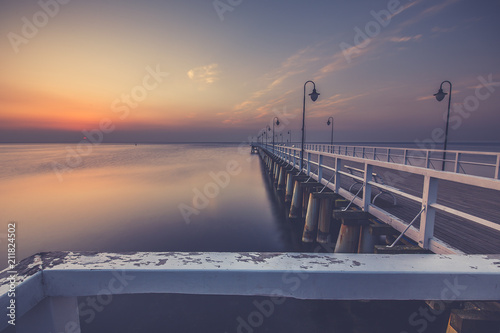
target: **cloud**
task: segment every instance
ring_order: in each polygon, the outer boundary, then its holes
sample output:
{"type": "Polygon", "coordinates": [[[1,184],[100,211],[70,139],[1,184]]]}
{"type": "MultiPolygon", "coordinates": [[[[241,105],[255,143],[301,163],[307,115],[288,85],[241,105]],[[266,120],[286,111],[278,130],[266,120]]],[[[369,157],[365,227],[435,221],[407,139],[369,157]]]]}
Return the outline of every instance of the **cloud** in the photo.
{"type": "Polygon", "coordinates": [[[427,95],[429,96],[425,96],[419,97],[415,100],[417,101],[421,101],[433,99],[436,98],[432,95],[427,95]]]}
{"type": "Polygon", "coordinates": [[[290,56],[282,62],[278,68],[268,73],[260,79],[264,88],[261,89],[254,92],[245,100],[234,106],[233,110],[236,113],[243,113],[252,110],[256,110],[260,112],[266,108],[272,109],[273,107],[277,107],[280,103],[284,103],[284,97],[291,93],[291,91],[284,92],[280,90],[285,82],[302,73],[306,72],[306,68],[310,65],[316,63],[320,58],[315,55],[316,49],[317,48],[309,46],[298,51],[290,56]],[[265,100],[266,95],[279,96],[281,97],[270,100],[265,100]]]}
{"type": "Polygon", "coordinates": [[[211,84],[218,80],[219,71],[217,70],[218,64],[214,63],[212,64],[198,67],[191,69],[187,72],[188,77],[192,80],[198,82],[206,83],[207,84],[211,84]]]}
{"type": "Polygon", "coordinates": [[[414,40],[418,40],[423,36],[420,34],[413,36],[394,37],[390,37],[389,39],[391,42],[400,43],[408,42],[414,40]]]}
{"type": "Polygon", "coordinates": [[[430,16],[434,15],[438,13],[447,7],[454,4],[460,0],[447,0],[443,2],[429,7],[428,7],[418,14],[413,16],[409,19],[401,24],[400,26],[402,27],[406,27],[414,24],[430,16]]]}

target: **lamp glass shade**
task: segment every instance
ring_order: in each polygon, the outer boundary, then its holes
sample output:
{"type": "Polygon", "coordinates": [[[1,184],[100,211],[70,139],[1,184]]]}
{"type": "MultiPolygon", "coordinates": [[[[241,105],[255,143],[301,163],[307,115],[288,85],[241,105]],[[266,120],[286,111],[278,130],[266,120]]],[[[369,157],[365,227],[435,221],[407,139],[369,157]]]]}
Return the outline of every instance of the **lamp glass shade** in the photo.
{"type": "Polygon", "coordinates": [[[311,94],[309,94],[312,100],[312,101],[316,101],[318,98],[320,94],[320,93],[317,92],[315,88],[314,88],[311,94]]]}
{"type": "Polygon", "coordinates": [[[438,92],[435,94],[433,95],[435,96],[437,101],[442,101],[447,94],[448,93],[443,92],[442,88],[440,88],[438,92]]]}

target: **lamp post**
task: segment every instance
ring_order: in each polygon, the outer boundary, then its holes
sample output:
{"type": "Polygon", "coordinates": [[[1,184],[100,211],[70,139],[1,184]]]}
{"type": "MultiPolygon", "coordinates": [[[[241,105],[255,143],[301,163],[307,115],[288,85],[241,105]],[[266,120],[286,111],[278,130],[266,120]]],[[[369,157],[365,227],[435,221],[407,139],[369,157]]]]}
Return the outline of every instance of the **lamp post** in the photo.
{"type": "Polygon", "coordinates": [[[291,141],[292,143],[291,138],[291,132],[289,129],[288,133],[289,135],[289,140],[291,146],[291,141]]]}
{"type": "Polygon", "coordinates": [[[446,80],[442,82],[438,91],[434,96],[435,96],[438,102],[442,101],[447,94],[447,93],[443,92],[443,91],[442,87],[444,83],[448,83],[450,87],[449,96],[448,106],[447,117],[445,133],[445,137],[444,146],[443,156],[442,171],[446,170],[445,169],[446,154],[448,137],[449,122],[450,110],[451,103],[452,87],[452,83],[446,80]]]}
{"type": "Polygon", "coordinates": [[[300,171],[302,171],[303,167],[304,148],[304,144],[305,116],[305,112],[306,92],[306,87],[307,83],[312,83],[313,85],[313,91],[308,95],[310,96],[312,101],[316,101],[320,94],[316,91],[315,84],[312,80],[307,80],[304,85],[303,106],[302,130],[301,146],[300,167],[300,171]]]}
{"type": "Polygon", "coordinates": [[[329,117],[327,123],[328,126],[332,125],[331,126],[331,144],[333,147],[333,137],[334,123],[334,119],[333,117],[329,117]]]}
{"type": "Polygon", "coordinates": [[[278,117],[274,117],[273,120],[273,155],[275,151],[274,145],[275,147],[275,125],[279,126],[280,123],[278,117]]]}
{"type": "Polygon", "coordinates": [[[283,135],[284,134],[280,133],[280,142],[282,145],[283,141],[283,135]]]}

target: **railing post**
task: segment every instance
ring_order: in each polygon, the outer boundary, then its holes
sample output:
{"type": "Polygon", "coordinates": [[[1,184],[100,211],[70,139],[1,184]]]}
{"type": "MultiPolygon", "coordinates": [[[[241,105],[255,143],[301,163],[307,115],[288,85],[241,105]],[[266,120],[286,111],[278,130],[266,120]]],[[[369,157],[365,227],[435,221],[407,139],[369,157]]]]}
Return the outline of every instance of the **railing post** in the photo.
{"type": "Polygon", "coordinates": [[[456,151],[455,166],[455,173],[459,173],[460,161],[461,153],[457,152],[456,151]]]}
{"type": "Polygon", "coordinates": [[[429,249],[429,245],[430,241],[433,237],[434,228],[435,220],[435,209],[431,205],[437,201],[438,180],[427,175],[426,175],[424,179],[424,183],[422,201],[422,209],[425,209],[421,216],[420,223],[419,239],[418,241],[420,246],[425,249],[429,249]]]}
{"type": "Polygon", "coordinates": [[[387,162],[390,162],[390,156],[391,150],[389,147],[387,150],[387,162]]]}
{"type": "Polygon", "coordinates": [[[377,148],[375,146],[373,149],[373,160],[376,160],[376,152],[377,148]]]}
{"type": "Polygon", "coordinates": [[[300,161],[299,168],[300,172],[302,172],[303,168],[303,156],[302,149],[299,154],[300,161]]]}
{"type": "Polygon", "coordinates": [[[309,151],[307,154],[307,175],[310,176],[311,170],[311,155],[312,155],[309,151]]]}
{"type": "Polygon", "coordinates": [[[365,147],[363,147],[362,150],[362,158],[365,158],[365,147]]]}
{"type": "Polygon", "coordinates": [[[364,185],[365,187],[363,191],[363,209],[364,211],[368,211],[370,203],[371,203],[371,189],[372,191],[371,184],[368,183],[371,182],[372,178],[372,165],[366,163],[364,167],[364,185]]]}
{"type": "Polygon", "coordinates": [[[335,160],[335,168],[334,187],[334,193],[339,193],[340,185],[340,175],[339,170],[340,172],[342,160],[341,159],[337,157],[335,160]]]}
{"type": "Polygon", "coordinates": [[[430,167],[430,152],[428,149],[426,152],[426,158],[425,167],[428,168],[430,167]]]}
{"type": "Polygon", "coordinates": [[[497,157],[496,164],[495,179],[500,179],[500,154],[498,154],[497,157]]]}
{"type": "Polygon", "coordinates": [[[323,155],[319,154],[318,157],[318,181],[321,185],[321,181],[323,177],[323,166],[322,168],[323,160],[323,155]]]}
{"type": "Polygon", "coordinates": [[[403,159],[404,157],[403,164],[406,165],[407,165],[407,154],[408,150],[406,149],[404,150],[403,159]]]}

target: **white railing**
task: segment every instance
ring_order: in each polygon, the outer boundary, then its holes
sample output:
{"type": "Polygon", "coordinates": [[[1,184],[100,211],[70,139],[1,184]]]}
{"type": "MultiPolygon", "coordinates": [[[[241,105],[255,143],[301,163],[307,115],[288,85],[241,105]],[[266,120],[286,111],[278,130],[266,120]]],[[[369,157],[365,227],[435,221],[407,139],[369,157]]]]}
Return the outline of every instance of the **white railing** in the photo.
{"type": "Polygon", "coordinates": [[[372,188],[376,187],[380,190],[411,200],[421,206],[420,225],[418,229],[412,226],[404,234],[418,243],[422,248],[431,250],[436,253],[463,253],[463,252],[435,237],[434,232],[435,216],[438,211],[482,225],[500,232],[500,225],[492,221],[464,212],[443,204],[438,204],[438,181],[442,180],[460,184],[465,184],[496,191],[500,199],[500,182],[498,178],[498,172],[500,153],[480,153],[456,151],[450,151],[446,154],[454,154],[456,166],[452,172],[444,172],[429,167],[432,155],[443,152],[434,150],[426,151],[400,148],[355,147],[349,147],[322,145],[305,145],[303,162],[301,168],[301,148],[282,146],[274,146],[274,154],[272,145],[261,145],[267,151],[326,186],[336,193],[340,194],[364,210],[401,232],[408,227],[408,222],[391,214],[374,204],[371,199],[372,188]],[[394,187],[376,182],[372,177],[374,167],[380,167],[404,174],[420,175],[424,178],[421,196],[410,194],[394,187]],[[482,156],[492,156],[497,159],[495,164],[482,163],[494,168],[496,178],[465,174],[459,171],[461,165],[468,162],[460,161],[460,157],[465,155],[482,156]],[[353,180],[359,182],[364,189],[363,194],[359,197],[340,186],[340,175],[348,177],[353,180]],[[362,164],[363,176],[358,176],[342,170],[342,165],[346,161],[362,164]],[[425,161],[424,166],[415,166],[408,163],[415,155],[415,151],[419,151],[425,161]],[[333,175],[327,179],[322,175],[329,171],[333,175]],[[395,156],[403,157],[403,161],[397,160],[395,156]],[[329,164],[324,162],[325,158],[330,158],[329,164]]]}
{"type": "Polygon", "coordinates": [[[89,309],[97,309],[87,303],[78,303],[78,297],[92,297],[101,310],[115,299],[111,295],[154,294],[187,294],[258,296],[269,296],[271,300],[284,297],[302,299],[345,300],[419,300],[438,299],[445,302],[477,300],[494,301],[500,298],[498,284],[500,273],[499,256],[472,255],[468,256],[454,255],[402,254],[388,256],[367,254],[295,253],[212,253],[207,252],[191,253],[167,252],[105,253],[48,252],[25,259],[14,268],[16,274],[12,275],[6,270],[0,272],[0,306],[3,310],[0,331],[15,323],[15,332],[20,333],[45,332],[80,332],[80,318],[88,320],[89,309]],[[459,293],[446,291],[458,282],[462,287],[459,293]],[[9,290],[15,290],[15,297],[9,290]]]}
{"type": "MultiPolygon", "coordinates": [[[[343,156],[357,157],[399,164],[410,165],[437,170],[441,170],[444,162],[445,171],[479,176],[497,179],[500,179],[500,153],[496,152],[484,152],[466,151],[448,150],[407,148],[342,145],[314,144],[305,144],[304,148],[311,151],[325,152],[343,156]]],[[[275,145],[276,150],[280,147],[285,147],[285,144],[275,145]]],[[[268,144],[269,150],[272,151],[272,144],[268,144]]]]}

